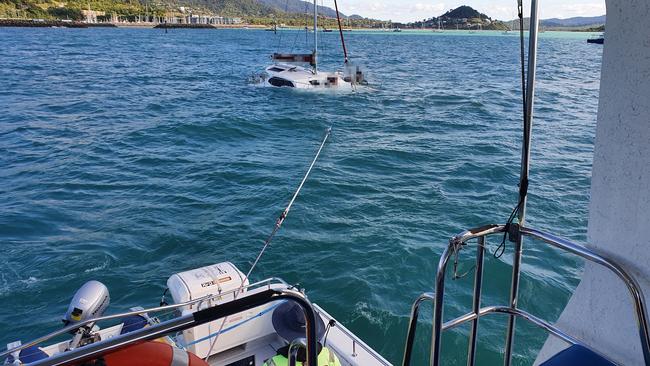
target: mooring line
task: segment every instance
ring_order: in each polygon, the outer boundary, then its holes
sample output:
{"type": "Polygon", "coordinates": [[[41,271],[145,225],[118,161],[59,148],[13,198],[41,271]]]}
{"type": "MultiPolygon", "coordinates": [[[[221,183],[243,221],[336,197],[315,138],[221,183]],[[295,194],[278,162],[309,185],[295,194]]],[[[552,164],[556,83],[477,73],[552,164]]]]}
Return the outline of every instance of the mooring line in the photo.
{"type": "MultiPolygon", "coordinates": [[[[235,300],[243,288],[245,283],[265,252],[277,232],[280,228],[287,216],[291,208],[303,187],[311,172],[325,144],[331,133],[331,127],[328,127],[324,137],[310,165],[285,209],[279,216],[272,231],[265,241],[263,246],[244,278],[239,288],[232,294],[235,300]]],[[[225,317],[222,322],[219,329],[216,333],[214,340],[212,342],[205,358],[206,362],[209,357],[224,327],[228,317],[225,317]]]]}

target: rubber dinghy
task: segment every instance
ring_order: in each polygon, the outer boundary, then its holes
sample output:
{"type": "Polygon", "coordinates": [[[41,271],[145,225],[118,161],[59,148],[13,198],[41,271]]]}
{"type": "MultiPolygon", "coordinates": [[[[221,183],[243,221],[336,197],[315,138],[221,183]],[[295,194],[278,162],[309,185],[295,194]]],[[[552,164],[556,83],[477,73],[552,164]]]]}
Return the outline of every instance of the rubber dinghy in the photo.
{"type": "Polygon", "coordinates": [[[271,278],[250,284],[243,272],[228,261],[173,274],[169,279],[159,307],[147,309],[136,307],[125,313],[103,316],[110,303],[109,289],[99,281],[87,281],[75,294],[63,318],[65,327],[25,344],[18,341],[8,344],[6,352],[0,352],[0,359],[4,356],[7,365],[99,365],[140,366],[144,365],[237,366],[274,366],[294,364],[300,365],[311,360],[313,365],[342,366],[391,366],[386,360],[321,308],[310,302],[303,292],[278,278],[271,278]],[[71,334],[70,339],[47,345],[41,344],[63,334],[71,334]],[[166,303],[165,295],[171,296],[171,304],[166,303]]]}

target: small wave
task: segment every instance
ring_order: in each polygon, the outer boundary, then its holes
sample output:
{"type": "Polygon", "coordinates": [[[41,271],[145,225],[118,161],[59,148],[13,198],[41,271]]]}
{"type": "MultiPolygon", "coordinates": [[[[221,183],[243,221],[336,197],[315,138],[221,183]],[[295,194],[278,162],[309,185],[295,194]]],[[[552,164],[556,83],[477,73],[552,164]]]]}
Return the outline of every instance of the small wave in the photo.
{"type": "Polygon", "coordinates": [[[94,267],[89,268],[84,270],[84,273],[90,273],[102,270],[108,267],[110,263],[111,262],[107,259],[102,263],[94,267]]]}
{"type": "Polygon", "coordinates": [[[26,279],[25,279],[18,281],[26,285],[30,285],[39,282],[39,279],[35,277],[31,276],[26,279]]]}
{"type": "Polygon", "coordinates": [[[0,273],[0,296],[2,296],[9,292],[9,283],[4,273],[0,273]]]}
{"type": "Polygon", "coordinates": [[[372,324],[377,325],[381,325],[383,321],[380,316],[373,314],[373,311],[369,305],[365,302],[357,302],[354,307],[353,314],[353,321],[360,318],[363,318],[367,320],[372,324]]]}

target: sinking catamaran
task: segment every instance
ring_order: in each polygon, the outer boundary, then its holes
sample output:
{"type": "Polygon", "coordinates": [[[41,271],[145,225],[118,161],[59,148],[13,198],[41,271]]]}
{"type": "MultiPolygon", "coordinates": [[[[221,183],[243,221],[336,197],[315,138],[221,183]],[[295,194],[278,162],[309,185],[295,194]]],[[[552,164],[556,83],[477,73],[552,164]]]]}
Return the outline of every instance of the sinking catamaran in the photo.
{"type": "Polygon", "coordinates": [[[265,68],[265,72],[260,75],[259,80],[264,86],[281,87],[289,87],[303,89],[323,89],[327,88],[348,89],[354,89],[359,85],[367,84],[363,73],[359,67],[351,64],[348,58],[337,2],[335,2],[339,33],[344,55],[344,66],[342,71],[323,71],[318,69],[318,12],[317,1],[314,0],[313,51],[308,54],[276,53],[272,54],[273,64],[265,68]]]}

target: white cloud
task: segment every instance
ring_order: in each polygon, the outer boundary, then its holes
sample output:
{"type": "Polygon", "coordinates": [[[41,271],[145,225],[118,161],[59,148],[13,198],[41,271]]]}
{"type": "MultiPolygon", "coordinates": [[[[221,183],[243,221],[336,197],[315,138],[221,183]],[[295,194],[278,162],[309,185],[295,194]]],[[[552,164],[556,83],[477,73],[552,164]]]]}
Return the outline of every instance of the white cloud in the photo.
{"type": "Polygon", "coordinates": [[[579,16],[596,16],[605,14],[606,13],[604,0],[603,2],[591,3],[583,3],[561,4],[552,8],[544,9],[540,10],[540,13],[545,17],[560,17],[565,18],[579,16]],[[550,16],[545,16],[547,12],[550,16]]]}
{"type": "Polygon", "coordinates": [[[477,10],[488,15],[489,16],[494,19],[503,20],[509,20],[517,18],[517,11],[515,7],[509,6],[498,5],[494,5],[484,9],[479,7],[477,10]]]}
{"type": "MultiPolygon", "coordinates": [[[[436,1],[429,2],[420,0],[395,0],[391,1],[383,0],[358,0],[345,5],[344,0],[338,0],[339,9],[346,14],[357,14],[372,18],[405,22],[424,19],[439,15],[445,11],[446,7],[444,3],[436,1]]],[[[324,1],[325,5],[329,6],[328,2],[331,2],[331,7],[333,7],[333,1],[324,1]]]]}
{"type": "Polygon", "coordinates": [[[411,6],[411,10],[415,12],[439,12],[443,10],[444,9],[444,5],[443,3],[433,4],[417,3],[411,6]]]}

